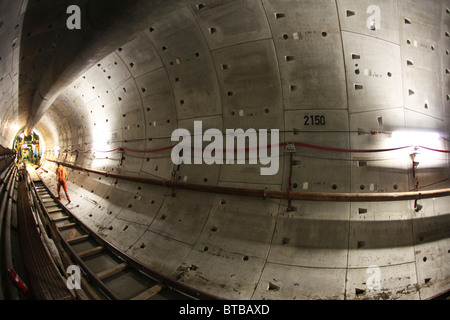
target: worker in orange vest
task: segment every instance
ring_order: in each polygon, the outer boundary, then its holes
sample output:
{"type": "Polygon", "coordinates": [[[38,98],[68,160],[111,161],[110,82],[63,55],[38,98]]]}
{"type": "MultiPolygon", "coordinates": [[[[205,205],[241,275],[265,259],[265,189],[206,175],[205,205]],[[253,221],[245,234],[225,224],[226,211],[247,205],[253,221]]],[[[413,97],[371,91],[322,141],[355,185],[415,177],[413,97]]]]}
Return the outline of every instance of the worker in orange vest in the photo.
{"type": "Polygon", "coordinates": [[[71,201],[69,196],[68,193],[66,182],[66,178],[67,174],[64,168],[60,163],[56,172],[58,184],[57,187],[58,195],[58,199],[61,200],[61,195],[60,191],[61,187],[62,186],[65,192],[68,203],[72,202],[71,201]]]}

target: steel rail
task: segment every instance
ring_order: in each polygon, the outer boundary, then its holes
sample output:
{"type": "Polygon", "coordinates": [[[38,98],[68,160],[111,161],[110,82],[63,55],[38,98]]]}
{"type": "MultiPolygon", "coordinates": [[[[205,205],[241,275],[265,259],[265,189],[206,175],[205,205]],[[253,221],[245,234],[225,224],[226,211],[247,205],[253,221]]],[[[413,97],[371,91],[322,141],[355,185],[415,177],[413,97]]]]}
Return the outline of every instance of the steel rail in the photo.
{"type": "MultiPolygon", "coordinates": [[[[82,229],[88,235],[100,244],[105,250],[110,252],[115,256],[126,263],[127,267],[130,267],[152,280],[157,282],[160,287],[172,289],[188,297],[196,299],[218,300],[222,298],[200,291],[190,287],[178,281],[179,279],[172,279],[153,270],[147,267],[132,257],[125,253],[109,242],[98,235],[75,216],[62,204],[57,199],[50,191],[43,181],[41,181],[42,185],[53,200],[59,202],[62,211],[82,229]]],[[[84,272],[93,280],[100,290],[108,299],[115,300],[121,299],[105,285],[98,273],[94,273],[75,250],[61,232],[63,228],[58,228],[54,222],[52,228],[58,236],[64,247],[69,253],[72,258],[76,261],[84,272]]],[[[37,201],[41,204],[41,208],[48,218],[50,218],[50,214],[43,204],[44,203],[40,195],[36,192],[37,201]]],[[[32,188],[37,191],[36,185],[32,180],[32,188]]]]}
{"type": "Polygon", "coordinates": [[[77,170],[123,180],[159,186],[169,188],[176,188],[202,192],[253,197],[265,199],[295,200],[312,201],[341,202],[386,202],[399,201],[418,200],[443,197],[450,196],[450,188],[434,190],[407,192],[381,193],[333,193],[311,192],[299,192],[261,189],[239,188],[184,183],[168,180],[137,177],[115,174],[66,163],[54,160],[47,159],[46,161],[63,164],[65,166],[77,170]]]}
{"type": "MultiPolygon", "coordinates": [[[[48,214],[45,205],[44,205],[36,187],[28,174],[30,192],[33,200],[33,204],[38,216],[43,222],[45,230],[43,230],[54,243],[63,264],[66,268],[73,264],[72,258],[68,255],[65,248],[60,240],[58,230],[48,214]]],[[[84,289],[91,289],[89,288],[84,288],[90,286],[83,277],[81,280],[84,289]]],[[[79,294],[79,292],[75,292],[78,297],[86,297],[82,294],[79,294]]],[[[91,296],[95,296],[97,294],[90,292],[91,296]]]]}
{"type": "MultiPolygon", "coordinates": [[[[61,232],[56,226],[56,224],[52,224],[53,231],[57,234],[59,242],[60,240],[64,247],[69,253],[72,258],[78,263],[82,270],[87,274],[90,279],[94,281],[96,285],[105,296],[112,300],[119,300],[119,297],[116,295],[108,288],[105,285],[98,277],[85,263],[81,258],[74,250],[67,240],[64,237],[61,232]]],[[[35,196],[37,197],[37,200],[46,216],[50,218],[50,214],[45,206],[42,198],[36,192],[35,196]]],[[[36,184],[32,181],[31,183],[34,190],[36,190],[36,184]]],[[[69,213],[67,209],[61,204],[62,209],[68,213],[69,213]]],[[[49,191],[49,193],[54,200],[56,199],[49,191]]],[[[79,225],[83,228],[83,224],[79,225]]],[[[45,184],[43,184],[46,188],[45,184]]]]}

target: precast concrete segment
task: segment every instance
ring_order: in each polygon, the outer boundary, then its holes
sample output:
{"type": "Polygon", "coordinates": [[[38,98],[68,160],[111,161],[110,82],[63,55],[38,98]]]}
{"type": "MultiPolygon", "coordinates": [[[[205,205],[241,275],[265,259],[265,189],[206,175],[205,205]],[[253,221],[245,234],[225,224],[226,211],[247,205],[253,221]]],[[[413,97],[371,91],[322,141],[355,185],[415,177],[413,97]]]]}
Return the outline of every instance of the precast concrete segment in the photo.
{"type": "MultiPolygon", "coordinates": [[[[237,195],[264,199],[268,198],[273,199],[290,199],[295,200],[318,201],[341,202],[366,202],[420,200],[433,198],[446,197],[450,195],[450,188],[422,191],[395,193],[336,193],[314,192],[290,192],[265,189],[243,188],[237,188],[222,186],[213,186],[158,179],[130,176],[105,172],[68,164],[62,165],[78,170],[94,173],[108,177],[123,180],[137,182],[154,185],[162,187],[197,191],[201,192],[237,195]]],[[[49,160],[52,163],[57,161],[49,160]]]]}
{"type": "MultiPolygon", "coordinates": [[[[185,4],[186,1],[81,1],[78,3],[82,13],[81,18],[83,22],[82,28],[69,36],[63,37],[48,63],[36,89],[29,108],[29,115],[26,124],[26,131],[31,131],[55,100],[67,86],[94,64],[103,58],[110,52],[132,39],[152,21],[185,4]]],[[[35,4],[31,1],[30,6],[35,10],[29,20],[52,11],[52,2],[35,4]]],[[[65,9],[73,3],[67,1],[63,3],[59,2],[57,7],[65,9]]],[[[66,21],[67,16],[59,15],[63,25],[66,21]]],[[[25,25],[36,23],[26,19],[25,25]]]]}
{"type": "Polygon", "coordinates": [[[27,113],[19,110],[18,102],[19,92],[19,70],[18,63],[20,55],[21,28],[26,6],[26,0],[22,1],[3,1],[0,5],[0,42],[2,45],[0,47],[0,110],[0,145],[9,146],[20,128],[23,127],[26,121],[27,113]]]}
{"type": "MultiPolygon", "coordinates": [[[[95,42],[85,52],[90,64],[73,63],[83,67],[70,84],[57,83],[63,91],[37,125],[48,143],[47,158],[95,171],[68,170],[69,191],[75,196],[72,211],[104,237],[159,271],[175,276],[184,270],[183,282],[227,298],[308,299],[427,299],[449,288],[448,198],[449,178],[448,154],[424,149],[415,155],[419,189],[416,193],[410,148],[380,153],[336,153],[330,149],[352,150],[387,149],[418,144],[417,140],[407,142],[395,140],[390,133],[399,129],[437,131],[448,139],[449,117],[448,66],[449,2],[441,0],[361,0],[279,1],[253,0],[221,1],[188,1],[145,22],[138,33],[124,27],[116,36],[134,34],[131,41],[116,42],[102,57],[94,55],[95,42]],[[289,155],[281,152],[279,173],[271,178],[259,175],[259,166],[172,165],[169,149],[158,153],[129,152],[122,149],[109,153],[97,151],[124,148],[131,150],[157,150],[171,145],[170,136],[176,128],[190,129],[197,119],[208,128],[227,129],[246,128],[281,129],[280,141],[297,143],[291,171],[289,155]],[[201,191],[233,190],[232,194],[183,190],[184,185],[201,191]],[[379,280],[382,289],[370,290],[368,280],[379,280]],[[288,181],[292,181],[291,199],[287,198],[288,181]],[[326,146],[328,150],[309,148],[305,146],[326,146]],[[444,190],[440,198],[431,191],[444,190]],[[242,196],[251,189],[254,197],[242,196]],[[120,180],[124,176],[143,180],[120,180]],[[293,210],[286,212],[289,203],[293,210]]],[[[46,56],[70,50],[59,46],[78,34],[64,30],[65,19],[55,15],[51,23],[23,30],[24,45],[43,44],[21,61],[25,99],[35,95],[37,75],[46,70],[46,56]],[[58,38],[58,31],[64,31],[64,38],[58,38]]],[[[422,144],[435,150],[450,150],[449,141],[442,139],[422,144]]],[[[3,82],[5,105],[13,105],[11,81],[3,82]]],[[[42,176],[54,188],[54,163],[46,162],[49,172],[42,176]]],[[[16,114],[13,107],[4,110],[4,118],[13,124],[16,114]]],[[[8,140],[9,130],[2,128],[0,138],[8,140]]]]}

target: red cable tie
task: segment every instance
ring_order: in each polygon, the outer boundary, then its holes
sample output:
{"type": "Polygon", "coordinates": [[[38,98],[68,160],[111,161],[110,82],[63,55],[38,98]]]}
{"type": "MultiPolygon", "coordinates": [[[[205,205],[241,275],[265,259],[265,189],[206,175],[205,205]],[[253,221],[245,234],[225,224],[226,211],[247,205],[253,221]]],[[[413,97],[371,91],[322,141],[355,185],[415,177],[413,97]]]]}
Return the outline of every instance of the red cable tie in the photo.
{"type": "Polygon", "coordinates": [[[25,283],[20,277],[15,270],[11,269],[4,263],[4,265],[8,273],[11,280],[25,295],[29,297],[31,293],[28,287],[25,283]]]}

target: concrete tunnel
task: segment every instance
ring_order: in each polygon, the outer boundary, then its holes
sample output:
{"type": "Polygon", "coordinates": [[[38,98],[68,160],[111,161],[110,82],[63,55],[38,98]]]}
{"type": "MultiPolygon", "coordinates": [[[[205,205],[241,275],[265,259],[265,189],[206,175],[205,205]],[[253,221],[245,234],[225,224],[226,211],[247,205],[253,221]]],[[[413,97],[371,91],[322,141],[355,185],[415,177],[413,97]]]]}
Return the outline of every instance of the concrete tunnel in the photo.
{"type": "MultiPolygon", "coordinates": [[[[42,180],[56,191],[56,161],[67,165],[71,211],[102,237],[157,272],[171,278],[181,270],[188,270],[182,280],[184,284],[224,299],[308,300],[313,299],[430,299],[450,290],[450,210],[449,181],[450,81],[450,0],[179,0],[131,1],[1,0],[0,5],[0,145],[10,148],[18,132],[36,132],[45,143],[42,168],[38,170],[42,180]],[[260,157],[255,165],[247,153],[244,164],[174,164],[171,157],[172,133],[181,127],[193,134],[195,121],[202,121],[202,130],[215,129],[225,134],[227,129],[279,130],[279,169],[274,175],[262,175],[260,169],[267,166],[260,157]],[[77,169],[81,167],[113,174],[196,185],[201,189],[171,188],[115,178],[77,169]],[[252,197],[247,194],[220,194],[220,188],[267,191],[284,197],[252,197]],[[67,9],[72,5],[78,6],[80,26],[70,28],[76,13],[67,9]],[[415,192],[429,195],[419,199],[401,197],[415,192]],[[378,278],[375,286],[368,286],[375,273],[378,278]],[[316,198],[301,198],[314,193],[316,198]]],[[[212,142],[203,140],[202,148],[212,142]]]]}

